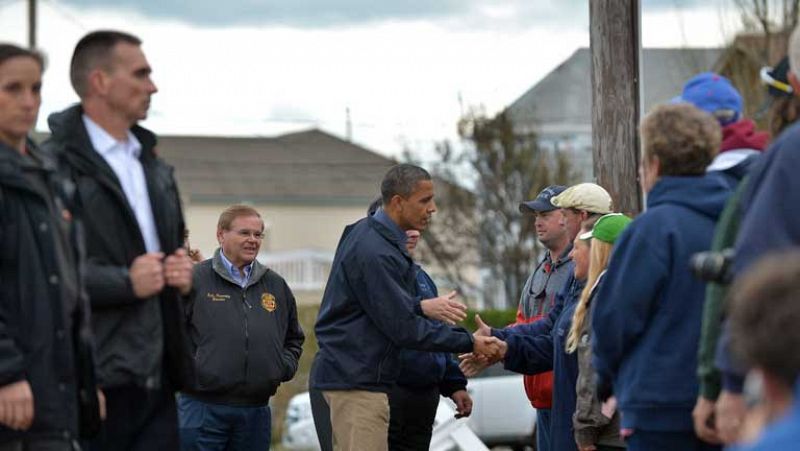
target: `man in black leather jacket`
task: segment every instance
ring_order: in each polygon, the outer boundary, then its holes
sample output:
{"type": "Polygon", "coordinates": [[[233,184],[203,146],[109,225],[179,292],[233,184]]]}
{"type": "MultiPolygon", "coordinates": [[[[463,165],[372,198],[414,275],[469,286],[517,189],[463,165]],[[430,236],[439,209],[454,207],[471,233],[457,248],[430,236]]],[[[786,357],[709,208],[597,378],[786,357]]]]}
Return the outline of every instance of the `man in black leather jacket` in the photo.
{"type": "Polygon", "coordinates": [[[178,449],[177,415],[174,392],[187,379],[190,368],[180,295],[190,295],[192,264],[185,250],[181,248],[184,224],[178,192],[172,169],[156,156],[154,134],[135,124],[146,117],[151,97],[157,90],[150,77],[151,69],[140,47],[141,41],[132,35],[114,31],[101,31],[88,34],[77,43],[71,65],[71,81],[82,102],[48,118],[53,136],[43,145],[58,157],[65,171],[77,187],[76,198],[85,214],[88,259],[86,281],[92,307],[93,325],[96,336],[98,381],[107,397],[108,417],[99,436],[91,445],[93,450],[178,449]]]}

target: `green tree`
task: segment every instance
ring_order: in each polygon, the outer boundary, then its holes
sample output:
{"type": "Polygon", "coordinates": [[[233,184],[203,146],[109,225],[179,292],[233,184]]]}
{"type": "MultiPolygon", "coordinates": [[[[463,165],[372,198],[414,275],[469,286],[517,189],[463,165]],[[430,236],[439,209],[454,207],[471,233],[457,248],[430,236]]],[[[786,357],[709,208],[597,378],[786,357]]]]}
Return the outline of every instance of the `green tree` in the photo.
{"type": "Polygon", "coordinates": [[[568,160],[560,153],[542,149],[535,134],[517,135],[509,115],[505,110],[493,118],[477,109],[473,109],[458,121],[458,130],[465,146],[461,152],[456,152],[449,143],[443,143],[437,149],[440,161],[431,167],[435,176],[442,181],[437,188],[439,211],[433,225],[424,236],[430,248],[428,256],[440,267],[456,267],[456,272],[464,270],[464,263],[474,263],[481,268],[484,289],[483,296],[492,308],[514,308],[525,281],[542,250],[535,236],[532,215],[523,215],[519,210],[520,201],[534,198],[544,187],[555,183],[569,184],[572,179],[568,160]]]}

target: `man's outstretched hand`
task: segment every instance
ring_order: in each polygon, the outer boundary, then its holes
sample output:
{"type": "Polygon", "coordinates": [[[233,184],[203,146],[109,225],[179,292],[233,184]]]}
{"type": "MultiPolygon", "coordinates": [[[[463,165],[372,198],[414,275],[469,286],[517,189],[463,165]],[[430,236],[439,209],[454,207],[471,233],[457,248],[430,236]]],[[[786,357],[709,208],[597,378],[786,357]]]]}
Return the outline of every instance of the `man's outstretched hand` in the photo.
{"type": "Polygon", "coordinates": [[[467,309],[466,305],[457,300],[457,291],[452,291],[446,295],[421,301],[420,305],[424,314],[427,318],[441,321],[447,324],[453,325],[466,319],[466,313],[467,309]]]}

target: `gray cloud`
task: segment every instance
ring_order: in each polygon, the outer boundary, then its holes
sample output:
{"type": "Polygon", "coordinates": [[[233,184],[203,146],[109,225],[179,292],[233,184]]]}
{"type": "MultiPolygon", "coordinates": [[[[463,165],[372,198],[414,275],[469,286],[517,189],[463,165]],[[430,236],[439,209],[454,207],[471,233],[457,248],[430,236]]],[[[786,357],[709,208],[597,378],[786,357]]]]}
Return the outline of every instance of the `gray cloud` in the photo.
{"type": "Polygon", "coordinates": [[[251,25],[282,25],[300,27],[334,26],[388,20],[434,19],[463,14],[468,9],[472,0],[404,0],[400,1],[364,0],[230,0],[226,2],[215,0],[65,0],[65,3],[83,8],[124,9],[136,11],[152,17],[174,19],[204,26],[251,25]]]}
{"type": "MultiPolygon", "coordinates": [[[[229,0],[225,2],[217,0],[62,0],[67,4],[86,9],[125,10],[138,12],[153,18],[174,19],[201,26],[229,26],[233,25],[270,26],[278,25],[303,28],[334,27],[389,21],[430,20],[443,21],[455,26],[490,28],[517,27],[548,24],[556,25],[569,24],[581,17],[588,17],[588,0],[506,0],[502,2],[487,2],[483,0],[229,0]],[[485,14],[486,9],[493,7],[504,8],[515,12],[498,20],[485,14]]],[[[675,7],[689,8],[706,3],[699,0],[642,0],[643,11],[652,11],[675,7]]],[[[581,27],[586,24],[573,24],[581,27]]]]}

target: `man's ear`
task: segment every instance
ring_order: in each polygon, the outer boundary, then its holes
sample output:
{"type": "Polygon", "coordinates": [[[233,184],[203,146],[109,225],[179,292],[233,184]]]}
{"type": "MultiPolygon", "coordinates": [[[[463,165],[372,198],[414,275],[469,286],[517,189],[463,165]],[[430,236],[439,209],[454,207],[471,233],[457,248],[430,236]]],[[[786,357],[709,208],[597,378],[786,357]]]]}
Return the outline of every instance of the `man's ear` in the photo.
{"type": "Polygon", "coordinates": [[[648,159],[645,163],[646,171],[654,173],[657,178],[661,175],[660,160],[657,155],[653,155],[648,157],[642,157],[648,159]]]}
{"type": "Polygon", "coordinates": [[[800,96],[800,81],[794,71],[790,69],[788,72],[788,80],[793,89],[795,97],[796,96],[800,96]]]}
{"type": "Polygon", "coordinates": [[[88,88],[89,92],[94,92],[103,95],[107,93],[108,89],[108,78],[106,73],[99,68],[95,68],[88,74],[87,80],[88,88]]]}
{"type": "Polygon", "coordinates": [[[403,198],[398,194],[395,194],[390,200],[388,207],[390,210],[395,211],[401,211],[402,209],[402,202],[403,198]]]}
{"type": "Polygon", "coordinates": [[[222,243],[224,230],[218,227],[216,235],[218,242],[219,245],[221,246],[222,243]]]}

